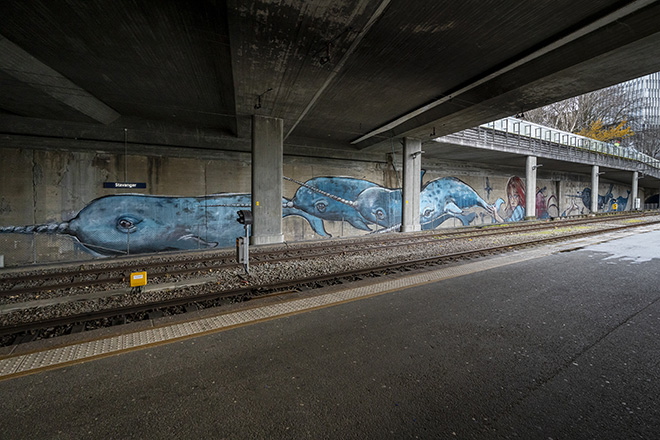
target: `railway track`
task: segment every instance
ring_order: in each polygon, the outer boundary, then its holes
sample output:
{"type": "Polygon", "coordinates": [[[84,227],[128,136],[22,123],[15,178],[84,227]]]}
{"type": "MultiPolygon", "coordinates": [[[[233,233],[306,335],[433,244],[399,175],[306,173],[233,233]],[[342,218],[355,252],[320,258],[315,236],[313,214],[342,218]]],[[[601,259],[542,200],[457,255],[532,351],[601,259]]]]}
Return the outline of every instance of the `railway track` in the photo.
{"type": "MultiPolygon", "coordinates": [[[[100,264],[101,267],[87,267],[83,264],[70,269],[62,270],[58,268],[46,269],[39,272],[28,270],[23,272],[0,274],[0,299],[28,294],[39,296],[53,291],[66,290],[72,294],[76,288],[95,288],[103,290],[115,289],[123,286],[132,272],[147,271],[150,279],[160,281],[160,277],[170,277],[182,275],[199,274],[206,271],[219,271],[240,268],[233,255],[225,251],[218,255],[206,253],[202,256],[174,256],[167,260],[143,261],[139,259],[124,262],[108,264],[100,264]]],[[[412,234],[394,234],[337,242],[324,242],[281,249],[251,251],[250,262],[252,266],[272,262],[314,258],[323,256],[365,252],[386,246],[390,247],[420,245],[459,238],[464,239],[545,230],[551,225],[564,227],[588,225],[602,223],[604,218],[584,218],[553,222],[536,222],[529,224],[498,224],[491,226],[472,227],[445,231],[436,231],[416,235],[412,234]]],[[[616,220],[620,221],[639,217],[639,215],[617,215],[616,220]]],[[[606,220],[612,220],[611,216],[606,220]]]]}
{"type": "MultiPolygon", "coordinates": [[[[356,255],[396,248],[413,249],[406,257],[350,270],[342,270],[320,275],[292,277],[273,281],[261,282],[237,274],[241,271],[233,261],[233,256],[223,255],[209,263],[209,259],[186,257],[185,265],[191,264],[195,267],[176,268],[174,261],[143,263],[138,268],[151,267],[156,273],[175,274],[204,273],[208,276],[213,273],[233,270],[238,282],[231,285],[209,282],[195,288],[183,287],[176,295],[113,306],[63,316],[39,318],[39,313],[23,320],[0,327],[0,345],[4,345],[110,325],[149,319],[166,314],[175,314],[249,299],[255,297],[309,289],[323,285],[349,282],[358,277],[377,276],[403,270],[408,271],[444,263],[538,245],[552,241],[563,240],[651,224],[660,223],[657,216],[626,215],[602,219],[594,218],[553,222],[538,222],[521,225],[463,229],[410,235],[405,237],[385,236],[347,242],[333,242],[256,252],[252,254],[251,265],[280,265],[287,261],[291,262],[315,259],[327,259],[331,255],[347,258],[351,253],[356,255]],[[431,246],[444,247],[448,242],[477,244],[469,249],[418,257],[419,252],[414,250],[431,246]],[[492,238],[507,235],[506,243],[493,245],[492,238]],[[562,233],[543,236],[545,231],[558,230],[562,233]],[[542,236],[529,239],[525,238],[533,234],[542,236]]],[[[3,296],[19,298],[23,295],[40,296],[36,293],[64,284],[52,281],[55,274],[41,274],[39,280],[49,280],[40,286],[31,286],[32,291],[18,294],[20,287],[3,292],[3,296]]],[[[83,268],[81,277],[97,278],[77,282],[93,286],[108,286],[108,268],[83,268]]],[[[125,280],[128,270],[135,271],[137,266],[122,262],[115,268],[113,277],[125,280]]],[[[72,272],[68,271],[61,279],[72,281],[72,272]]],[[[14,283],[26,282],[15,276],[14,283]]],[[[64,301],[70,301],[71,297],[64,294],[64,301]]],[[[156,281],[160,275],[149,275],[156,281]]],[[[69,286],[59,290],[73,289],[69,286]]],[[[3,282],[11,277],[4,277],[3,282]]]]}

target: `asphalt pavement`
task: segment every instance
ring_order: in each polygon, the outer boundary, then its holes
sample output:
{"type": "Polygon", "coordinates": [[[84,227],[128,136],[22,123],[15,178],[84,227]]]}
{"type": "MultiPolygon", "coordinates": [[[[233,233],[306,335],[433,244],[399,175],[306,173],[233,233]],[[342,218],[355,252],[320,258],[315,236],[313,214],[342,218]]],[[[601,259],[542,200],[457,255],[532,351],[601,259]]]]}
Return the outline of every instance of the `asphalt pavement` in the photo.
{"type": "Polygon", "coordinates": [[[660,439],[660,230],[364,299],[56,369],[0,381],[0,438],[5,439],[203,439],[638,439],[660,439]]]}

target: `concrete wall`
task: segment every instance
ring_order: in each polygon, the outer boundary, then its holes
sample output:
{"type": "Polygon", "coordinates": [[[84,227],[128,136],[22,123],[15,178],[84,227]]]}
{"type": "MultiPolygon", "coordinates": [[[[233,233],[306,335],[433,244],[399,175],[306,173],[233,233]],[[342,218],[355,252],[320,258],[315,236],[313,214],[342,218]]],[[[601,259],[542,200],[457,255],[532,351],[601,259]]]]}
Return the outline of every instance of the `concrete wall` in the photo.
{"type": "MultiPolygon", "coordinates": [[[[7,266],[54,261],[81,260],[103,256],[166,250],[203,249],[233,245],[235,237],[242,235],[242,226],[235,222],[236,210],[249,208],[251,170],[249,152],[214,152],[195,157],[188,151],[162,156],[131,151],[126,155],[121,153],[2,148],[0,171],[0,252],[7,266]],[[104,182],[145,182],[146,189],[108,189],[103,187],[104,182]]],[[[392,154],[381,161],[326,159],[284,155],[283,175],[298,182],[285,180],[283,190],[288,208],[284,210],[283,229],[285,241],[360,235],[394,226],[400,221],[401,157],[392,154]],[[336,198],[321,193],[324,189],[336,198]]],[[[516,206],[509,194],[515,191],[516,175],[524,181],[525,169],[498,169],[453,162],[432,163],[422,160],[423,175],[422,204],[420,211],[432,211],[424,229],[489,224],[516,217],[516,206]]],[[[545,170],[546,174],[539,172],[537,183],[537,216],[541,218],[588,213],[590,176],[554,174],[545,170]]],[[[598,191],[604,202],[602,210],[612,210],[612,202],[619,198],[618,210],[630,209],[632,201],[625,206],[630,188],[601,180],[598,191]]]]}

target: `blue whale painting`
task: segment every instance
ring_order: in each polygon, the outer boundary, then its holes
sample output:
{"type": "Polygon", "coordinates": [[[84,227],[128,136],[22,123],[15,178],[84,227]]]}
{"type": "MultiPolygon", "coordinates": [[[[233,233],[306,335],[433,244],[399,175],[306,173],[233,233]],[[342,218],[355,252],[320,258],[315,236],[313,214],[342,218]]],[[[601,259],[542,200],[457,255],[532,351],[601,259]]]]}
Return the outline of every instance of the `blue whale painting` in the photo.
{"type": "MultiPolygon", "coordinates": [[[[597,209],[602,212],[623,211],[626,209],[630,195],[630,191],[627,191],[627,195],[625,198],[621,196],[615,198],[613,195],[613,184],[610,184],[608,191],[603,195],[598,194],[597,203],[597,209]],[[613,205],[617,205],[615,210],[613,205]]],[[[592,191],[590,187],[585,187],[582,192],[578,191],[576,195],[568,197],[580,198],[586,208],[590,209],[591,203],[592,191]]]]}
{"type": "MultiPolygon", "coordinates": [[[[104,196],[92,201],[72,219],[66,222],[32,226],[17,227],[13,226],[0,228],[1,233],[37,233],[66,234],[75,238],[86,248],[100,255],[114,255],[128,253],[141,253],[176,250],[204,249],[231,246],[237,237],[243,235],[243,226],[237,222],[237,209],[251,207],[251,194],[222,194],[203,197],[171,197],[134,194],[104,196]]],[[[323,221],[289,205],[289,200],[283,198],[283,217],[295,215],[305,218],[315,232],[324,236],[323,221]]]]}
{"type": "MultiPolygon", "coordinates": [[[[313,179],[305,183],[285,178],[301,185],[292,201],[293,205],[315,215],[322,215],[325,220],[345,220],[360,230],[374,231],[371,226],[383,227],[385,231],[397,230],[401,227],[402,201],[402,190],[386,188],[367,181],[344,177],[338,178],[325,177],[313,179]]],[[[466,226],[477,216],[474,212],[466,213],[465,210],[477,206],[488,209],[489,205],[468,185],[453,176],[431,180],[422,188],[420,196],[420,217],[423,229],[432,229],[437,227],[443,222],[451,218],[457,218],[466,226]]]]}
{"type": "Polygon", "coordinates": [[[300,186],[291,200],[291,206],[324,220],[333,221],[346,221],[354,227],[361,230],[370,231],[367,220],[355,209],[353,204],[360,193],[367,189],[380,186],[374,183],[366,180],[347,177],[316,177],[305,182],[301,182],[285,177],[285,179],[296,183],[300,186]]]}
{"type": "MultiPolygon", "coordinates": [[[[420,222],[423,230],[433,229],[439,226],[443,222],[452,217],[460,220],[463,225],[468,225],[476,216],[475,212],[465,213],[466,209],[479,206],[487,210],[490,205],[485,201],[469,186],[460,180],[454,177],[444,177],[427,182],[421,190],[420,199],[420,222]]],[[[501,202],[498,200],[498,209],[501,202]]]]}
{"type": "Polygon", "coordinates": [[[381,187],[373,187],[364,190],[358,196],[355,201],[355,209],[371,224],[385,228],[386,231],[397,230],[400,228],[402,220],[402,189],[392,189],[381,187]]]}
{"type": "MultiPolygon", "coordinates": [[[[89,251],[104,256],[178,250],[205,249],[232,246],[237,236],[243,235],[243,226],[237,222],[237,210],[251,208],[251,195],[246,193],[229,193],[195,197],[180,197],[132,194],[109,195],[93,200],[68,221],[38,225],[0,227],[0,233],[34,234],[38,233],[67,235],[73,238],[89,251]]],[[[297,216],[304,218],[314,233],[322,237],[330,236],[325,227],[324,221],[343,221],[362,231],[373,233],[399,230],[402,222],[402,189],[385,187],[364,179],[326,176],[312,178],[304,182],[285,177],[283,178],[298,185],[292,199],[282,197],[282,217],[297,216]]],[[[472,224],[481,208],[480,218],[495,218],[493,213],[497,213],[505,202],[500,197],[492,205],[485,201],[472,187],[455,177],[442,177],[427,182],[420,190],[420,221],[422,230],[435,229],[448,219],[456,219],[464,225],[472,224]]],[[[605,196],[599,196],[599,206],[612,209],[613,202],[618,202],[618,210],[625,209],[628,198],[613,198],[611,187],[605,196]]],[[[586,205],[590,199],[590,189],[586,188],[575,198],[581,198],[586,205]]],[[[492,189],[487,178],[485,191],[489,193],[492,189]]]]}
{"type": "Polygon", "coordinates": [[[300,185],[300,187],[291,201],[292,205],[311,214],[319,216],[325,220],[346,221],[354,227],[361,230],[373,232],[371,225],[391,229],[400,227],[401,219],[401,190],[386,188],[369,181],[347,177],[324,177],[314,178],[306,182],[302,182],[286,177],[284,178],[300,185]]]}

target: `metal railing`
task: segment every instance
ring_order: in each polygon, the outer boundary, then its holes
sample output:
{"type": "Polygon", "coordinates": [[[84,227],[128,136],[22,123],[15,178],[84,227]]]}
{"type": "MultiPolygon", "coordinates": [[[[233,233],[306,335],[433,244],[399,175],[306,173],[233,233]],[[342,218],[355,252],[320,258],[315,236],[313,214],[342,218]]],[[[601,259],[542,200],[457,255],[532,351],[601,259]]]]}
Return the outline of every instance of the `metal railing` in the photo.
{"type": "Polygon", "coordinates": [[[560,130],[554,129],[513,117],[508,117],[479,126],[501,132],[510,133],[529,138],[542,140],[556,144],[573,147],[580,150],[584,150],[628,160],[638,162],[660,170],[660,160],[654,158],[645,154],[629,148],[596,140],[560,130]]]}

